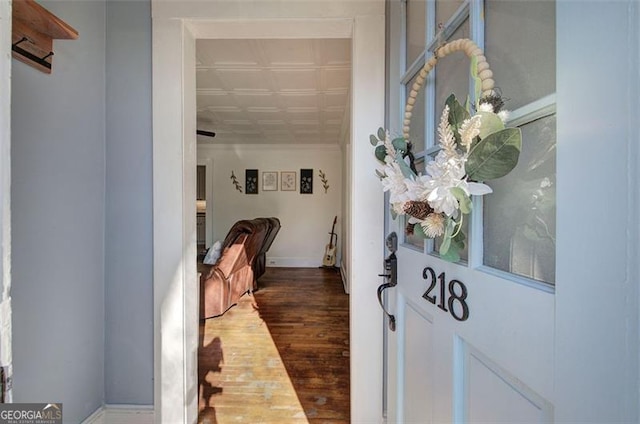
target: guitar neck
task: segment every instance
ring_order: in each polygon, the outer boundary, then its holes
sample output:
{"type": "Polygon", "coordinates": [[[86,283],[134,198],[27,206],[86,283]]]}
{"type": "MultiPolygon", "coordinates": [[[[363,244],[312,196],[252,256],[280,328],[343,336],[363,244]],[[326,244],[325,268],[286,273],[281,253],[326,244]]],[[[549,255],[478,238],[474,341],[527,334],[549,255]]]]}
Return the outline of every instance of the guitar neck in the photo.
{"type": "Polygon", "coordinates": [[[332,226],[331,232],[328,234],[330,234],[329,245],[328,245],[331,250],[334,247],[333,242],[333,237],[335,236],[337,241],[337,234],[334,232],[336,223],[337,221],[337,216],[335,216],[332,226]]]}

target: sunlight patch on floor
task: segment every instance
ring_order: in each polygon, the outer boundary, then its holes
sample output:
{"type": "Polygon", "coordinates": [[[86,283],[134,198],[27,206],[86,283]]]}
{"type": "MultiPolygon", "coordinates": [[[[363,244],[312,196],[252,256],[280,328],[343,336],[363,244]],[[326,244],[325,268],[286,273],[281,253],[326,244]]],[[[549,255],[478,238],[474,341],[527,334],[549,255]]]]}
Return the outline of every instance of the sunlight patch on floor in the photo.
{"type": "Polygon", "coordinates": [[[223,317],[207,320],[205,324],[202,344],[200,350],[205,352],[206,361],[201,360],[199,366],[202,379],[205,383],[200,385],[199,424],[253,423],[308,423],[308,419],[295,391],[284,364],[267,326],[260,316],[253,297],[245,295],[239,304],[226,313],[223,317]],[[238,320],[243,320],[243,324],[238,326],[238,320]]]}

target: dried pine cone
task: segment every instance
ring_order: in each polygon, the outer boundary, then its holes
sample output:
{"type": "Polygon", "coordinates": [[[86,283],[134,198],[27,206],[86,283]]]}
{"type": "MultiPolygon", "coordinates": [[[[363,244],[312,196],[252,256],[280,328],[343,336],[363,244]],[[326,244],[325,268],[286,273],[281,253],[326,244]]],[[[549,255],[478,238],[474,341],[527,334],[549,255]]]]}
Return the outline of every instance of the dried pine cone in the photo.
{"type": "Polygon", "coordinates": [[[407,223],[405,227],[405,234],[408,236],[410,236],[414,234],[414,228],[415,224],[411,223],[407,223]]]}
{"type": "Polygon", "coordinates": [[[404,208],[404,212],[409,215],[418,219],[423,220],[431,213],[433,212],[433,209],[429,206],[427,202],[410,201],[405,204],[404,208]]]}

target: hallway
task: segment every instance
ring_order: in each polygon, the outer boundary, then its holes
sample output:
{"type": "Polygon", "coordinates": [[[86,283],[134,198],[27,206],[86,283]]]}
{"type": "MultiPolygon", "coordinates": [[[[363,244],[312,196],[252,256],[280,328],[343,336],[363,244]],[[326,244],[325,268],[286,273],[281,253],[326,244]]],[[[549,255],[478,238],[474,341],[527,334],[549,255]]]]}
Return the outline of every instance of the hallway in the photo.
{"type": "Polygon", "coordinates": [[[200,326],[199,371],[199,422],[205,424],[222,423],[349,423],[349,297],[345,294],[339,273],[333,270],[318,268],[268,268],[259,283],[260,289],[253,296],[245,295],[240,302],[222,317],[208,320],[200,326]]]}

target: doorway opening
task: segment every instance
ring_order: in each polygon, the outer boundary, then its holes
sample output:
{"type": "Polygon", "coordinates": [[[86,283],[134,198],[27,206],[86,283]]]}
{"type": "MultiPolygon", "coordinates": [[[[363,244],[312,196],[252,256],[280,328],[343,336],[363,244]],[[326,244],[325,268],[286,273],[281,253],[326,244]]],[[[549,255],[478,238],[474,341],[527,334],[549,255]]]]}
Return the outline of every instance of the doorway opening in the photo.
{"type": "MultiPolygon", "coordinates": [[[[342,177],[344,148],[350,142],[351,39],[270,38],[266,39],[196,39],[196,94],[197,128],[216,133],[215,138],[198,135],[196,185],[198,259],[213,244],[229,240],[228,230],[238,221],[262,217],[276,217],[282,225],[266,254],[266,266],[272,268],[266,276],[254,275],[259,292],[239,298],[238,305],[221,316],[201,322],[199,355],[199,408],[201,420],[210,420],[216,413],[250,420],[250,414],[276,410],[285,415],[272,417],[275,422],[298,416],[349,419],[348,301],[337,269],[317,270],[323,263],[327,229],[339,233],[344,214],[343,191],[348,190],[342,177]],[[316,301],[327,298],[328,293],[334,293],[339,308],[326,304],[319,316],[316,301]],[[265,312],[278,307],[282,300],[270,294],[278,291],[288,306],[276,314],[265,312]],[[213,175],[207,177],[206,164],[216,163],[213,175]],[[342,390],[331,390],[328,384],[339,380],[342,390]],[[258,338],[247,337],[256,327],[262,331],[258,338]],[[322,369],[304,365],[313,362],[328,364],[322,369]],[[338,228],[327,228],[335,217],[340,217],[338,228]],[[255,399],[232,408],[242,397],[255,399]],[[245,328],[247,334],[237,337],[239,328],[245,328]],[[238,358],[244,358],[242,371],[238,366],[238,358]],[[296,404],[303,405],[304,410],[294,410],[296,404]],[[297,311],[298,316],[291,317],[290,310],[297,311]],[[280,330],[284,327],[289,328],[285,335],[280,330]],[[282,336],[292,336],[293,342],[282,336]]],[[[198,269],[217,268],[218,264],[201,265],[199,260],[198,269]]],[[[339,249],[334,265],[340,265],[339,249]]]]}
{"type": "MultiPolygon", "coordinates": [[[[345,146],[350,158],[359,158],[346,164],[345,186],[349,188],[345,204],[343,259],[350,291],[350,363],[366,369],[381,369],[381,332],[371,328],[371,322],[383,322],[370,281],[375,281],[382,258],[382,199],[374,172],[375,160],[368,149],[369,144],[350,142],[357,139],[368,140],[368,134],[382,122],[384,110],[384,15],[366,14],[344,19],[301,19],[269,21],[265,20],[233,22],[154,18],[154,267],[156,416],[169,421],[195,421],[197,417],[197,396],[198,299],[193,295],[196,278],[196,227],[195,223],[196,149],[194,134],[196,130],[196,39],[221,39],[338,38],[353,39],[351,55],[353,66],[351,78],[353,91],[350,108],[352,126],[349,132],[349,145],[345,146]],[[183,341],[184,350],[175,345],[179,340],[183,341]],[[358,220],[350,219],[357,214],[358,220]]],[[[355,375],[351,366],[351,420],[369,421],[377,419],[381,413],[381,375],[355,375]]]]}

